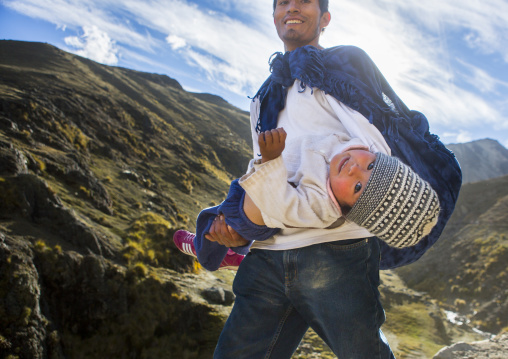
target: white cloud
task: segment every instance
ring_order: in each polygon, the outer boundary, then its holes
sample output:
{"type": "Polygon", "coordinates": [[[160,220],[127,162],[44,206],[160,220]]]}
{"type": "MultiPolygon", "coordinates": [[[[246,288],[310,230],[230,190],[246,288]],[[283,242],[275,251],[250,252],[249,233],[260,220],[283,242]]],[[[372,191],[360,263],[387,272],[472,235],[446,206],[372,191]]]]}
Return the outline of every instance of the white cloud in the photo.
{"type": "MultiPolygon", "coordinates": [[[[86,1],[72,0],[3,0],[4,5],[27,16],[51,22],[61,28],[71,29],[77,31],[85,27],[95,26],[105,32],[113,40],[118,43],[126,44],[147,51],[153,51],[154,47],[160,46],[157,42],[152,39],[145,33],[138,33],[136,29],[117,12],[122,10],[122,1],[114,0],[90,0],[86,1]]],[[[131,14],[134,21],[136,19],[135,14],[131,14]]]]}
{"type": "Polygon", "coordinates": [[[208,55],[201,54],[195,51],[189,50],[186,54],[193,64],[200,69],[205,71],[210,81],[219,84],[221,87],[226,88],[235,93],[242,93],[251,85],[243,78],[241,69],[233,67],[229,64],[223,61],[214,58],[208,55]]]}
{"type": "Polygon", "coordinates": [[[462,131],[456,132],[446,132],[443,136],[443,137],[451,139],[447,142],[458,143],[463,143],[470,142],[474,139],[473,138],[469,132],[461,130],[462,131]]]}
{"type": "Polygon", "coordinates": [[[503,81],[496,77],[492,76],[486,71],[483,69],[466,62],[466,61],[459,59],[458,62],[463,65],[463,66],[467,72],[464,76],[465,80],[480,91],[484,93],[497,94],[499,93],[499,88],[502,87],[507,90],[508,86],[508,83],[503,81]]]}
{"type": "MultiPolygon", "coordinates": [[[[475,7],[471,1],[465,0],[458,9],[452,1],[430,0],[423,2],[403,0],[344,0],[339,3],[330,3],[332,21],[323,38],[323,45],[330,46],[337,44],[354,44],[367,51],[394,89],[410,108],[424,113],[431,122],[446,126],[470,128],[481,121],[495,127],[500,127],[507,122],[508,118],[493,102],[492,98],[481,93],[493,92],[504,84],[482,69],[467,65],[462,61],[463,68],[467,67],[467,72],[458,70],[448,42],[450,38],[444,29],[452,29],[456,31],[472,26],[475,31],[483,30],[476,22],[486,24],[490,18],[484,9],[478,14],[474,13],[475,7]],[[473,84],[470,88],[461,87],[465,83],[473,84]]],[[[505,22],[494,27],[490,23],[489,28],[508,34],[508,26],[505,22]]],[[[504,47],[497,45],[498,51],[506,51],[504,47]]],[[[482,35],[481,40],[486,39],[488,35],[482,35]]]]}
{"type": "Polygon", "coordinates": [[[470,133],[467,131],[461,131],[457,137],[457,139],[456,141],[460,143],[468,142],[472,141],[472,137],[470,133]]]}
{"type": "MultiPolygon", "coordinates": [[[[194,4],[180,0],[149,0],[142,3],[132,0],[125,0],[122,7],[130,13],[135,14],[139,23],[172,37],[168,40],[182,39],[178,43],[184,43],[188,46],[177,48],[189,64],[194,66],[198,64],[205,71],[208,78],[221,84],[230,91],[252,94],[268,74],[267,62],[271,53],[281,46],[279,42],[274,36],[273,23],[269,29],[254,27],[220,13],[210,13],[207,9],[203,9],[194,4]]],[[[245,3],[244,11],[261,6],[256,2],[245,3]]],[[[267,9],[271,9],[270,0],[264,0],[267,9]]],[[[270,11],[264,16],[271,17],[270,11]]],[[[174,42],[169,45],[174,46],[174,42]]]]}
{"type": "MultiPolygon", "coordinates": [[[[473,133],[482,123],[495,129],[502,129],[508,126],[507,105],[501,98],[507,89],[508,73],[502,78],[491,69],[472,64],[467,57],[480,53],[490,54],[508,62],[508,24],[503,16],[508,12],[508,2],[504,0],[463,0],[458,4],[453,0],[342,0],[329,3],[333,20],[322,38],[322,45],[354,44],[366,50],[396,91],[410,108],[425,113],[431,123],[438,123],[443,128],[462,128],[473,133]],[[453,52],[457,38],[462,49],[472,48],[466,57],[453,52]]],[[[122,56],[144,57],[147,64],[151,54],[172,50],[184,61],[197,69],[196,78],[200,76],[235,94],[252,95],[268,75],[268,58],[272,53],[283,49],[274,29],[272,14],[272,0],[94,0],[82,1],[60,0],[3,0],[5,5],[27,15],[49,21],[69,31],[94,26],[109,36],[111,49],[121,48],[122,56]]],[[[87,49],[92,38],[74,37],[66,40],[84,54],[104,54],[105,60],[119,55],[105,45],[93,49],[87,49]]],[[[457,132],[454,139],[463,139],[472,134],[457,132]]],[[[108,44],[104,39],[91,42],[97,44],[108,44]]],[[[168,68],[177,68],[176,64],[167,62],[168,68]]]]}
{"type": "Polygon", "coordinates": [[[166,41],[170,44],[173,50],[177,50],[182,48],[186,46],[186,42],[185,39],[182,38],[175,35],[170,35],[166,37],[166,41]]]}
{"type": "Polygon", "coordinates": [[[110,65],[115,65],[118,63],[118,59],[117,55],[118,51],[114,41],[110,39],[107,33],[103,32],[95,26],[85,26],[83,28],[84,34],[78,37],[66,37],[65,42],[66,44],[75,48],[72,52],[84,57],[86,57],[98,62],[110,65]]]}
{"type": "MultiPolygon", "coordinates": [[[[246,25],[237,19],[233,19],[220,13],[211,13],[185,0],[97,0],[81,1],[59,0],[5,0],[5,5],[28,16],[49,21],[61,27],[77,30],[86,26],[95,26],[104,32],[119,45],[134,47],[153,53],[170,41],[169,45],[181,52],[182,56],[192,65],[196,65],[196,53],[200,53],[199,62],[205,71],[208,78],[221,84],[230,91],[238,91],[240,88],[242,93],[252,95],[268,74],[267,60],[274,49],[280,49],[279,41],[274,37],[273,24],[260,30],[256,26],[246,25]],[[133,23],[140,24],[150,30],[165,34],[166,41],[162,42],[150,37],[148,32],[135,27],[133,23]],[[220,74],[213,66],[218,62],[222,63],[220,67],[225,73],[220,74]]],[[[244,14],[250,12],[250,16],[259,12],[259,8],[265,7],[261,19],[271,19],[271,0],[262,0],[254,2],[239,0],[239,4],[226,0],[221,0],[224,8],[242,9],[244,14]]],[[[85,45],[74,39],[69,41],[77,46],[85,45]]]]}
{"type": "Polygon", "coordinates": [[[463,38],[471,47],[487,53],[500,53],[508,63],[508,48],[505,43],[508,36],[508,27],[506,21],[506,15],[508,11],[508,3],[504,0],[463,0],[459,2],[451,0],[444,1],[440,0],[413,1],[401,0],[384,0],[383,4],[389,3],[395,8],[403,11],[411,20],[419,23],[435,33],[446,31],[451,31],[463,33],[463,38]]]}

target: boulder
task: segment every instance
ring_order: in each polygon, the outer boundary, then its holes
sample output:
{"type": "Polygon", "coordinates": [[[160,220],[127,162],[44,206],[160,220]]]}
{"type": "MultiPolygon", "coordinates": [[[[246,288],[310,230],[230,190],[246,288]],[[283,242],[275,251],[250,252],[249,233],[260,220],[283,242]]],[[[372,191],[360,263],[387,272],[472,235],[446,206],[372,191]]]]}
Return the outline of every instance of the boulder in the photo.
{"type": "Polygon", "coordinates": [[[470,358],[479,359],[504,359],[508,357],[508,334],[503,334],[491,339],[469,343],[460,342],[442,349],[432,358],[434,359],[472,359],[470,358]]]}

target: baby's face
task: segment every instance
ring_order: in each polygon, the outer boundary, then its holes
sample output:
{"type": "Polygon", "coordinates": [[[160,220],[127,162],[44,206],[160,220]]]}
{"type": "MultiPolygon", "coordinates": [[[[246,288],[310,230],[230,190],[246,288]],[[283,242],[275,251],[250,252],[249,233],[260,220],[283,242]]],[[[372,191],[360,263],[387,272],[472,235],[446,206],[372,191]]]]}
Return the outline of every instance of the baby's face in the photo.
{"type": "Polygon", "coordinates": [[[364,150],[351,150],[336,155],[331,159],[330,166],[330,173],[329,178],[332,191],[342,209],[351,208],[356,202],[366,186],[372,172],[376,158],[375,154],[364,150]]]}

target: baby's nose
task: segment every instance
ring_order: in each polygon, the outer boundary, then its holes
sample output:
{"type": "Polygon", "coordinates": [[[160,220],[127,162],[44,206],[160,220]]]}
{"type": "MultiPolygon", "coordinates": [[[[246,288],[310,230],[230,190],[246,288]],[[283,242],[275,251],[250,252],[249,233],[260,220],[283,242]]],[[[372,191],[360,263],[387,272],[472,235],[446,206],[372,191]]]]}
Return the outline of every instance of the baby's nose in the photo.
{"type": "Polygon", "coordinates": [[[349,169],[349,173],[350,175],[355,173],[358,169],[358,165],[356,164],[352,164],[349,169]]]}

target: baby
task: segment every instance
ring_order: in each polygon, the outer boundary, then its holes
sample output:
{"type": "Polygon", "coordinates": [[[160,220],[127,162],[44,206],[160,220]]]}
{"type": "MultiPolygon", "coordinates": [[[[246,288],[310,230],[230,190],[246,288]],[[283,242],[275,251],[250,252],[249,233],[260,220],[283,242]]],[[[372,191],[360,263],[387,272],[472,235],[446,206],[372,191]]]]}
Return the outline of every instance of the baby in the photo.
{"type": "MultiPolygon", "coordinates": [[[[246,192],[243,204],[243,209],[248,219],[256,225],[271,228],[335,228],[347,220],[365,228],[373,235],[396,247],[412,246],[428,234],[437,222],[440,207],[437,195],[430,185],[398,159],[381,153],[372,153],[359,139],[352,139],[344,134],[332,134],[326,137],[318,136],[306,136],[286,142],[286,134],[282,127],[259,134],[258,140],[262,160],[254,161],[248,173],[237,181],[246,192]],[[281,156],[287,146],[289,155],[281,156]]],[[[195,256],[194,236],[187,231],[176,231],[174,241],[181,250],[195,256]]],[[[243,257],[229,250],[219,268],[236,267],[243,257]]]]}

